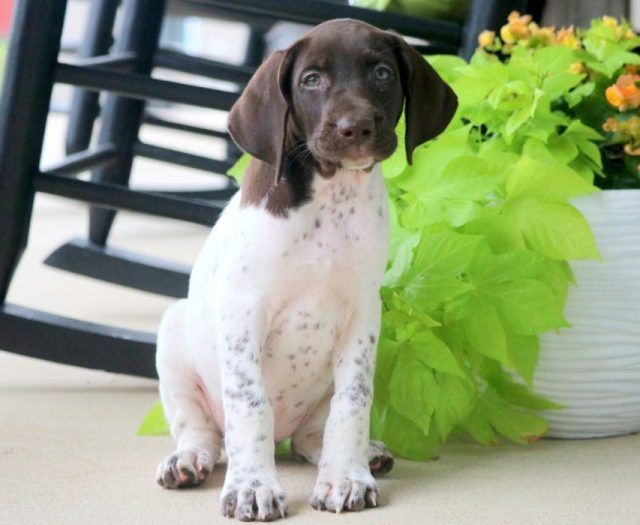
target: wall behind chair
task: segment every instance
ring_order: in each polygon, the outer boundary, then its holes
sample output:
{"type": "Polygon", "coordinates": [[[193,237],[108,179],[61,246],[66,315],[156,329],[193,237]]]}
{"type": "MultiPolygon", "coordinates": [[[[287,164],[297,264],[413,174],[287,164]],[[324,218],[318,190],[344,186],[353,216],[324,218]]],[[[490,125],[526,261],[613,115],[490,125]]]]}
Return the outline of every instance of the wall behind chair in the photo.
{"type": "Polygon", "coordinates": [[[620,18],[629,18],[629,0],[547,0],[543,16],[543,25],[554,25],[558,27],[573,25],[579,27],[588,27],[591,19],[600,17],[604,15],[608,15],[620,18]]]}

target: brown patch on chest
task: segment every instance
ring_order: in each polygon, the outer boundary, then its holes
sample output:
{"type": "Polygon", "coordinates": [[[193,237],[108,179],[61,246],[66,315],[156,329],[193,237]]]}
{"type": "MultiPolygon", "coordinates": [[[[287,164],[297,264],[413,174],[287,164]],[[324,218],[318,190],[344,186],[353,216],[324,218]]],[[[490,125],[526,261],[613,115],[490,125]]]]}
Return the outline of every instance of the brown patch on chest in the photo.
{"type": "Polygon", "coordinates": [[[313,178],[313,171],[285,157],[283,164],[282,176],[276,181],[275,169],[270,165],[255,158],[250,162],[244,177],[241,190],[241,207],[252,206],[259,207],[264,206],[267,211],[276,217],[287,217],[289,210],[296,209],[311,199],[312,193],[311,185],[313,178]]]}

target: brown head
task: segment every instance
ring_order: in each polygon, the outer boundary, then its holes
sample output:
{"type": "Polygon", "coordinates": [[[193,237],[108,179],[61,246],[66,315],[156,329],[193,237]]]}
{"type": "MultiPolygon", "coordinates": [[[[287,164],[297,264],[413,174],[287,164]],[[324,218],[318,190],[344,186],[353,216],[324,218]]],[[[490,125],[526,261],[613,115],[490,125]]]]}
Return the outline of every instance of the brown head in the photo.
{"type": "Polygon", "coordinates": [[[413,149],[442,132],[455,112],[457,101],[454,93],[423,58],[397,34],[380,30],[362,22],[348,19],[341,19],[322,23],[286,50],[273,53],[258,70],[231,111],[229,117],[229,131],[240,147],[271,168],[253,169],[271,177],[269,181],[258,181],[260,187],[289,185],[287,195],[304,199],[304,184],[293,179],[316,171],[327,178],[339,168],[366,169],[390,156],[397,146],[395,128],[404,104],[406,113],[405,143],[407,159],[411,164],[413,149]]]}

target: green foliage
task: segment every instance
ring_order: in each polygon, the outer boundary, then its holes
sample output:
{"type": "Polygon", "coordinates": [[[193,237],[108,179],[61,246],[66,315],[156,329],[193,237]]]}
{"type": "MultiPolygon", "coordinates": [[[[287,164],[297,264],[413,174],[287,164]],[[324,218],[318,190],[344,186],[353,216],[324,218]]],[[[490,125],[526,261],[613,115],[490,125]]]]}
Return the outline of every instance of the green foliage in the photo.
{"type": "Polygon", "coordinates": [[[166,434],[171,430],[165,417],[162,405],[160,401],[157,401],[148,412],[142,422],[137,432],[137,435],[159,435],[166,434]]]}
{"type": "MultiPolygon", "coordinates": [[[[578,127],[567,134],[559,145],[567,155],[572,154],[575,146],[586,157],[573,160],[571,167],[586,176],[592,171],[599,175],[595,182],[600,188],[640,188],[640,116],[640,92],[637,85],[640,80],[640,55],[634,52],[640,45],[640,39],[631,28],[630,24],[607,16],[593,20],[590,27],[585,29],[540,27],[527,15],[512,13],[498,35],[490,31],[483,32],[478,39],[482,50],[478,55],[493,63],[500,61],[517,64],[520,70],[515,82],[505,83],[502,90],[522,91],[527,92],[525,84],[536,90],[528,92],[529,103],[526,107],[517,109],[506,124],[506,131],[510,132],[527,118],[527,111],[535,111],[538,96],[546,97],[554,110],[573,120],[572,125],[578,127]],[[585,130],[581,123],[604,132],[601,141],[593,129],[585,130]],[[537,84],[529,83],[535,77],[537,84]]],[[[550,120],[547,126],[540,129],[541,139],[554,126],[550,120]]],[[[501,70],[496,64],[486,72],[501,70]]],[[[509,100],[505,102],[507,109],[513,101],[509,100]]],[[[500,98],[500,92],[494,92],[493,96],[500,98]]]]}
{"type": "Polygon", "coordinates": [[[483,444],[497,443],[501,437],[520,443],[535,441],[546,432],[547,424],[537,411],[559,407],[534,395],[531,388],[539,347],[537,334],[569,326],[563,315],[566,292],[572,278],[566,260],[599,257],[590,228],[578,210],[569,203],[572,198],[597,191],[592,182],[601,165],[597,142],[601,135],[558,110],[558,100],[580,83],[582,76],[566,72],[572,59],[570,50],[540,53],[534,62],[525,51],[516,49],[509,64],[478,52],[468,64],[454,57],[433,57],[431,62],[458,94],[460,105],[455,119],[443,135],[416,150],[412,167],[397,156],[382,165],[391,199],[392,255],[381,291],[384,307],[375,379],[375,398],[372,413],[372,436],[383,440],[396,454],[415,459],[431,459],[452,431],[464,430],[483,444]]]}

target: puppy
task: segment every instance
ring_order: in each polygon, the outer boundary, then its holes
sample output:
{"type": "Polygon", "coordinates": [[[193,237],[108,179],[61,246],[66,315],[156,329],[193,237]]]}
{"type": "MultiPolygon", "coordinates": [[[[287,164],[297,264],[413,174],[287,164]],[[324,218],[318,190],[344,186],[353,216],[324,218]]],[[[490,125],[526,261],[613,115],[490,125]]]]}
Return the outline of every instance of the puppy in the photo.
{"type": "Polygon", "coordinates": [[[379,494],[371,470],[388,471],[393,461],[382,444],[369,442],[369,424],[375,356],[381,313],[379,290],[387,259],[388,231],[387,195],[378,163],[392,154],[398,144],[394,129],[405,105],[406,113],[405,149],[409,162],[415,148],[444,130],[458,105],[454,94],[422,57],[397,35],[350,19],[323,23],[286,50],[275,53],[260,67],[229,114],[229,131],[237,143],[254,157],[245,174],[241,190],[233,197],[211,233],[193,268],[188,297],[171,306],[163,317],[158,336],[157,360],[161,399],[178,448],[158,466],[157,481],[166,488],[195,486],[205,479],[220,456],[223,440],[228,457],[226,477],[221,495],[222,514],[242,520],[268,521],[286,515],[287,507],[274,462],[274,442],[291,437],[294,452],[319,468],[311,499],[312,507],[337,512],[378,506],[379,494]]]}

